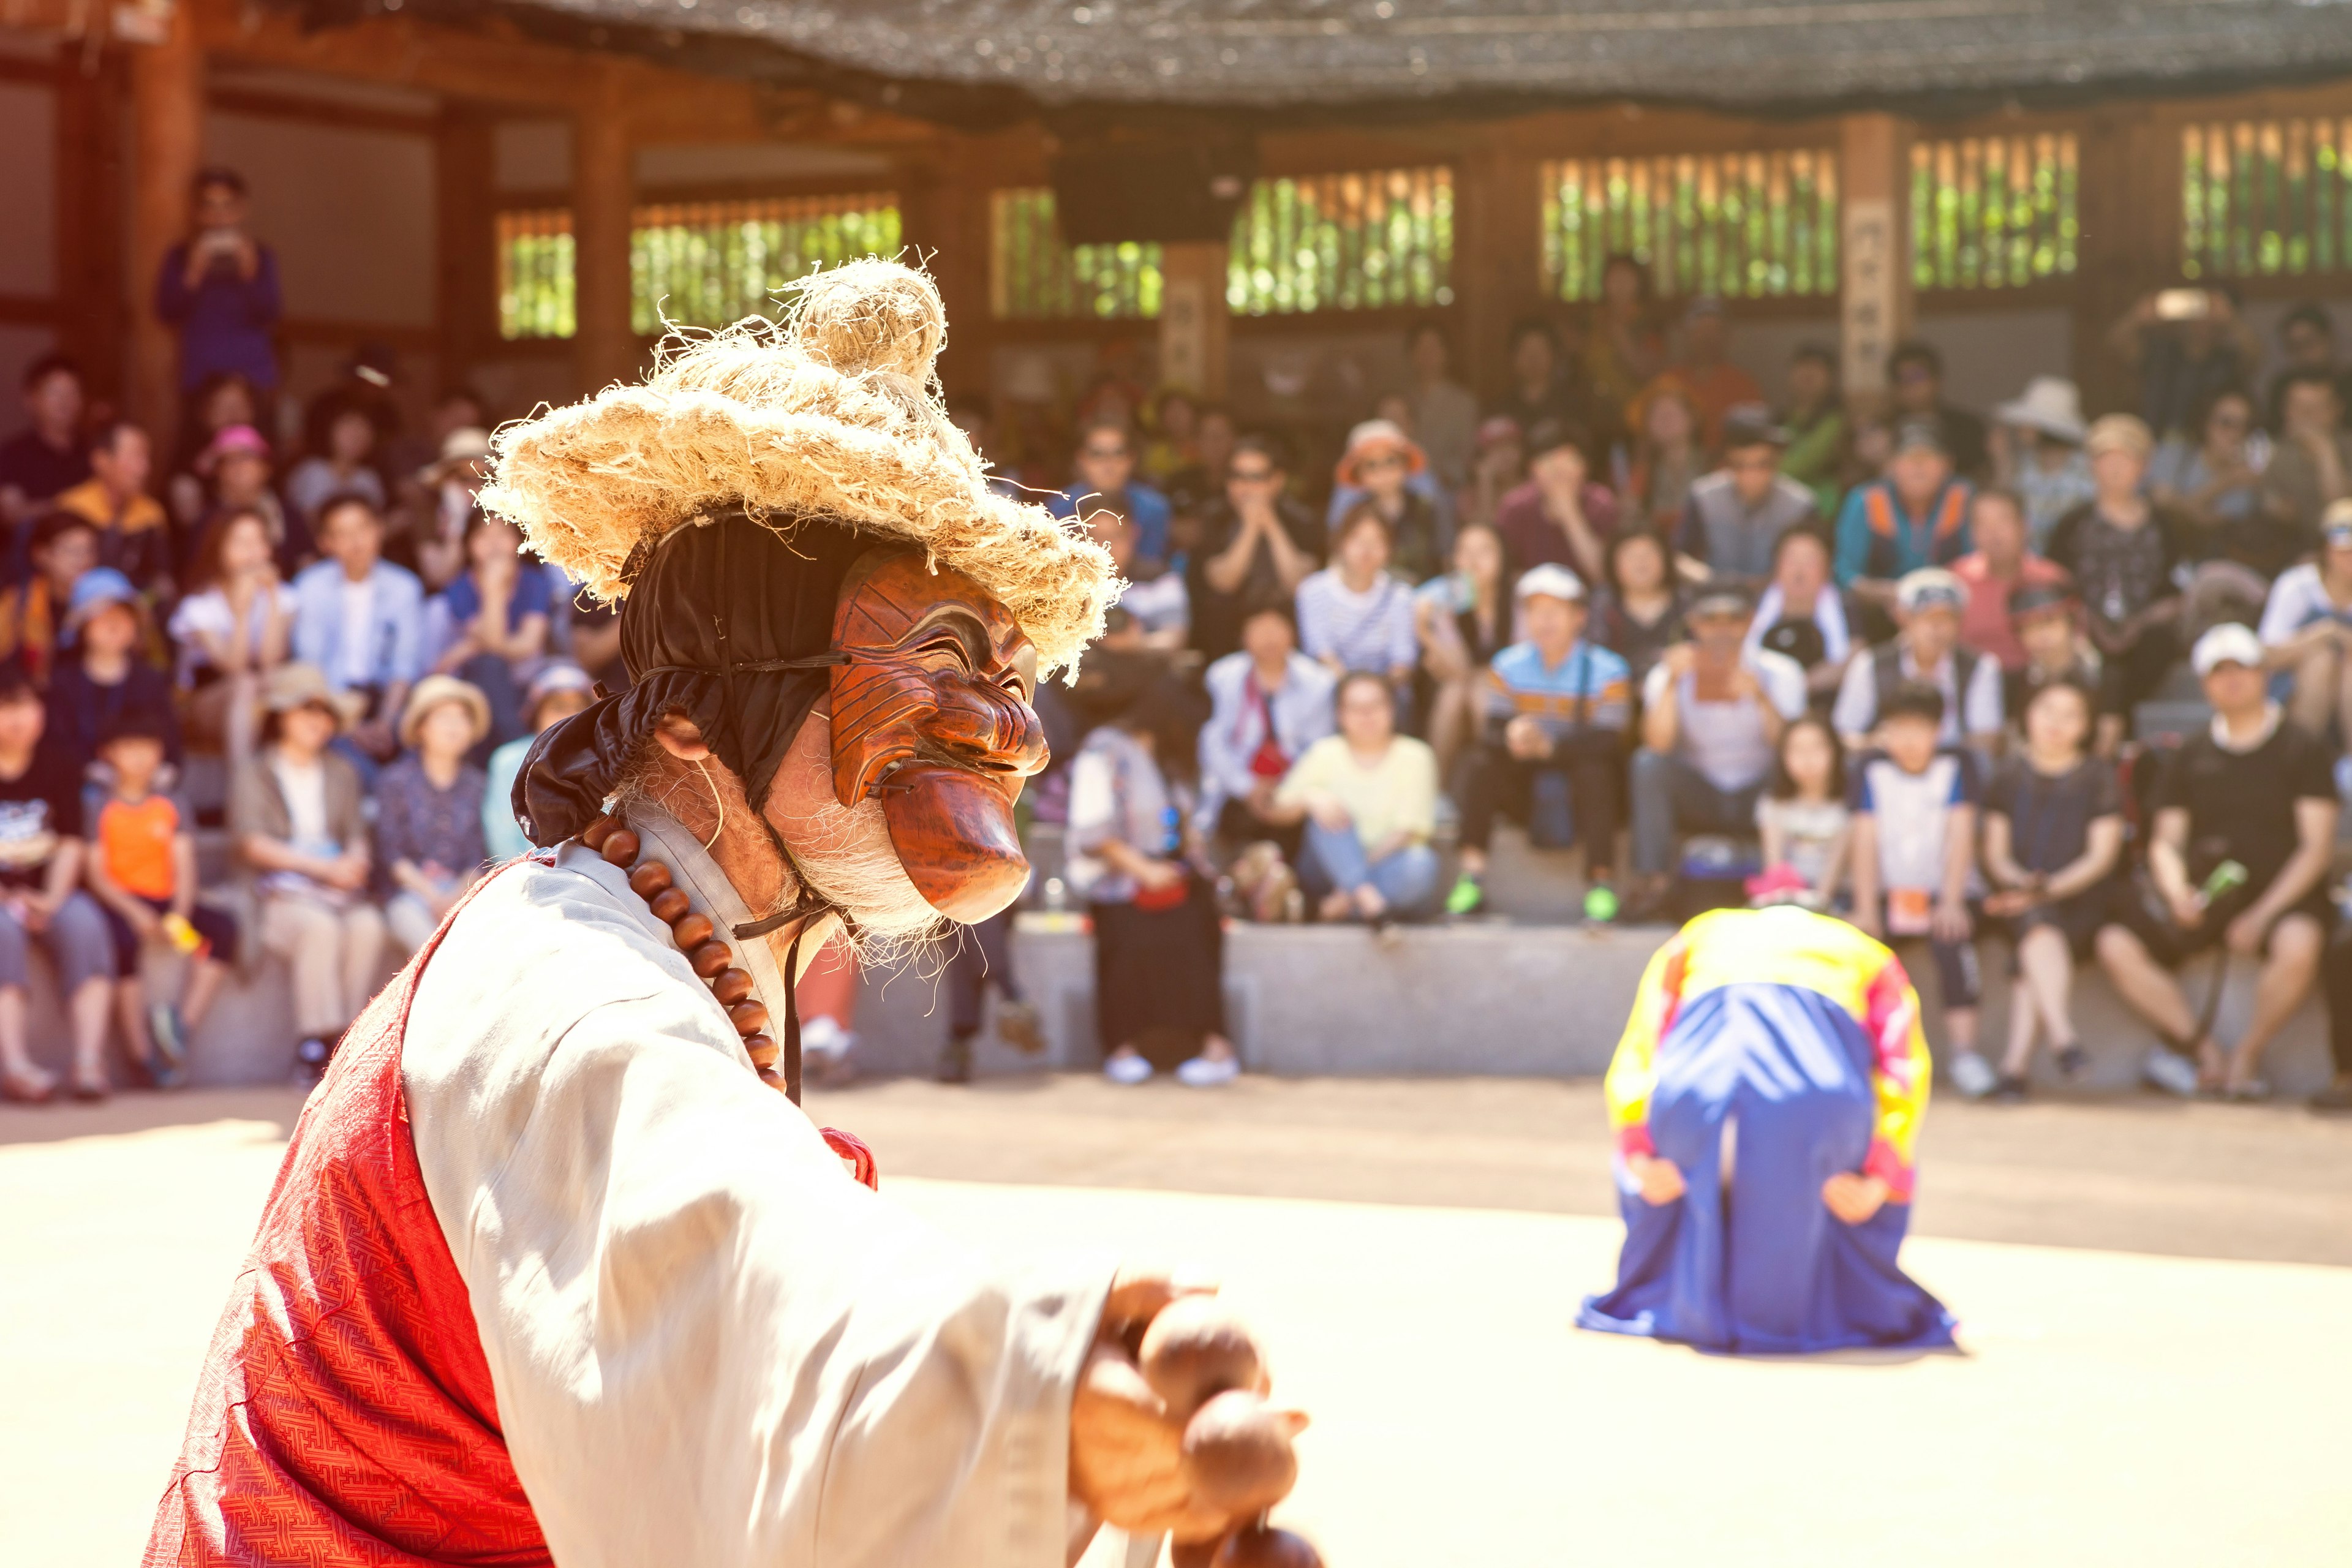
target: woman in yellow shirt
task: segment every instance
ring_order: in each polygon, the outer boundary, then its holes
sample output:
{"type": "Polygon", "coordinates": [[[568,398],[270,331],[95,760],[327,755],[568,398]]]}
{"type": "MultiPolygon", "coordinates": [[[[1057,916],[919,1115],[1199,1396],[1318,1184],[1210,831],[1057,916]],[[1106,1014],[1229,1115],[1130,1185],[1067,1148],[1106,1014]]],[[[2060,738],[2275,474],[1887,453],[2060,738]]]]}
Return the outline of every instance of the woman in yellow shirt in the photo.
{"type": "Polygon", "coordinates": [[[1339,732],[1314,743],[1299,757],[1275,794],[1276,815],[1282,820],[1307,824],[1299,879],[1325,921],[1361,920],[1384,931],[1393,921],[1425,917],[1436,905],[1440,867],[1431,845],[1438,789],[1434,754],[1424,742],[1395,733],[1395,696],[1381,675],[1362,670],[1346,676],[1334,693],[1339,732]]]}

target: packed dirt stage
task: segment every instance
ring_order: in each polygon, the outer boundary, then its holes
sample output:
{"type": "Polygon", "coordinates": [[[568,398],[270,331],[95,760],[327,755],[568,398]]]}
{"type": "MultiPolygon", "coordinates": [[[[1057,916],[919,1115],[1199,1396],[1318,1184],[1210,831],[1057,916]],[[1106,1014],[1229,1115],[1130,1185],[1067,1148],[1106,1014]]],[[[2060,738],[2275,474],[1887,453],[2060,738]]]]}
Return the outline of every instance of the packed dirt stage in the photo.
{"type": "Polygon", "coordinates": [[[2095,0],[1622,8],[1583,0],[5,0],[1,8],[0,451],[0,1568],[1375,1568],[1606,1562],[1780,1568],[2338,1568],[2352,1527],[2352,28],[2309,0],[2133,9],[2095,0]]]}

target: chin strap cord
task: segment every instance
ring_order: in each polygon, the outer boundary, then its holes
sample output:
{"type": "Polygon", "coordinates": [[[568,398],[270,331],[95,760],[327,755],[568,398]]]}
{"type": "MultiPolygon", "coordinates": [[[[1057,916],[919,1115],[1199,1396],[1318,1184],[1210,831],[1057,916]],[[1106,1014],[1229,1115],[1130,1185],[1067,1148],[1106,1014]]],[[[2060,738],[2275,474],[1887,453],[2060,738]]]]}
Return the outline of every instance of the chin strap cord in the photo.
{"type": "Polygon", "coordinates": [[[782,1049],[785,1091],[789,1100],[797,1107],[801,1102],[803,1073],[801,1032],[797,1004],[798,956],[805,926],[793,936],[789,945],[784,963],[786,988],[782,1049]]]}

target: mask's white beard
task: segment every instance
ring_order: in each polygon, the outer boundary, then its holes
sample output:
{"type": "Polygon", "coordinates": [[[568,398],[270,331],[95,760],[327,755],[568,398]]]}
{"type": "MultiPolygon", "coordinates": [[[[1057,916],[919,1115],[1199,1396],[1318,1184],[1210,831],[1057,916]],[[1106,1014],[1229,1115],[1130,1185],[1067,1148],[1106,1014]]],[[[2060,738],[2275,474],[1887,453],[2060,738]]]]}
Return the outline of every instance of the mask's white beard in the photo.
{"type": "Polygon", "coordinates": [[[877,949],[898,951],[915,945],[940,927],[942,918],[921,895],[908,877],[889,837],[887,820],[879,802],[871,798],[844,808],[828,791],[793,818],[784,837],[796,868],[813,889],[840,908],[852,921],[868,958],[877,957],[877,949]]]}

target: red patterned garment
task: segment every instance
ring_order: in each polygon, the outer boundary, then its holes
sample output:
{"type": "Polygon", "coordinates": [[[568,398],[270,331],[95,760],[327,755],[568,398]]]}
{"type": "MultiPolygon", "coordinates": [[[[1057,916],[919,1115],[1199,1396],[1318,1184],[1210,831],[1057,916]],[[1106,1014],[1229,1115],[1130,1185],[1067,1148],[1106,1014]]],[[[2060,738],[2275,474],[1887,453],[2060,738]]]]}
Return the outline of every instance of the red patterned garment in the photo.
{"type": "Polygon", "coordinates": [[[402,1040],[418,975],[441,940],[438,932],[353,1026],[300,1120],[207,1357],[181,1457],[162,1500],[145,1561],[149,1567],[195,1565],[547,1565],[552,1561],[503,1442],[491,1381],[464,1284],[427,1196],[410,1131],[401,1077],[402,1040]]]}

